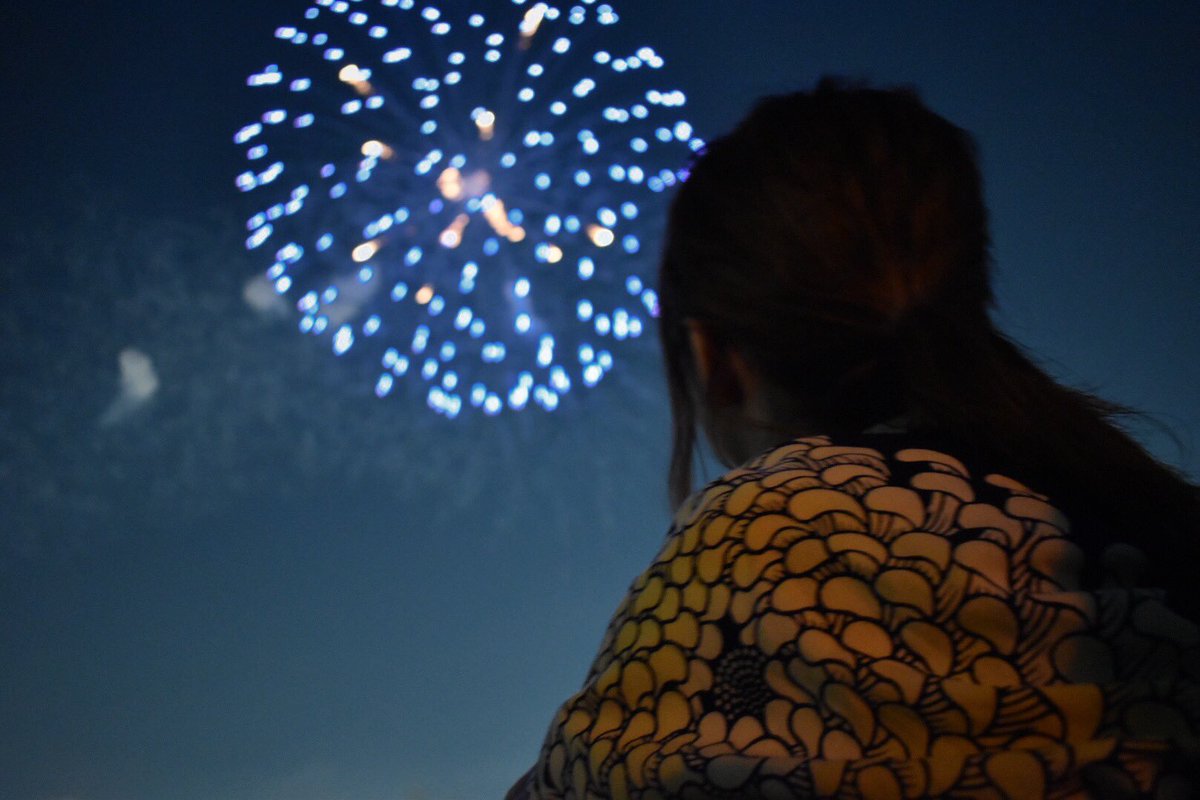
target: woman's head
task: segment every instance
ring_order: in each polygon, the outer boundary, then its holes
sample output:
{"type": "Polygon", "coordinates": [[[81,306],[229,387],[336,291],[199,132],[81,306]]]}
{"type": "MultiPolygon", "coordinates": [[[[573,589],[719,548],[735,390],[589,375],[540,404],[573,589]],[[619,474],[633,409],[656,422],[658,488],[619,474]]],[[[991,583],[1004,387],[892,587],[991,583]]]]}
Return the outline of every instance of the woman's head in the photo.
{"type": "Polygon", "coordinates": [[[676,426],[671,488],[676,498],[687,488],[697,417],[707,419],[710,435],[722,401],[699,384],[688,332],[702,330],[715,346],[738,353],[783,402],[776,419],[756,421],[789,429],[812,424],[824,432],[859,429],[897,416],[921,412],[903,379],[904,363],[938,334],[971,337],[989,332],[988,231],[974,146],[968,134],[924,107],[912,91],[870,89],[823,80],[814,91],[767,98],[731,134],[709,143],[673,202],[660,276],[661,330],[676,426]]]}
{"type": "Polygon", "coordinates": [[[660,278],[660,326],[675,425],[670,481],[672,501],[679,503],[689,491],[697,419],[724,460],[749,457],[755,427],[775,438],[816,433],[837,435],[903,416],[907,427],[955,444],[1051,497],[1078,524],[1071,533],[1086,550],[1122,540],[1143,548],[1157,572],[1147,580],[1168,589],[1192,614],[1200,614],[1192,574],[1200,553],[1200,490],[1151,456],[1116,423],[1130,411],[1057,382],[991,324],[987,225],[979,171],[970,136],[930,111],[908,90],[875,90],[822,81],[814,91],[770,98],[760,103],[732,134],[714,141],[698,159],[672,206],[660,278]]]}

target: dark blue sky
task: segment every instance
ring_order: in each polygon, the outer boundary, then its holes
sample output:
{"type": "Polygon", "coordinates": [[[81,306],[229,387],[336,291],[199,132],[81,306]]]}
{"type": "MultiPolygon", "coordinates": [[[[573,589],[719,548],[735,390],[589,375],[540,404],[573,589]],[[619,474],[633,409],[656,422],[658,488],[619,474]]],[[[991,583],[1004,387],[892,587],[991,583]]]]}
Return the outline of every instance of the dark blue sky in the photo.
{"type": "MultiPolygon", "coordinates": [[[[450,425],[419,408],[367,398],[324,349],[246,312],[240,287],[259,265],[240,253],[232,131],[260,111],[242,79],[264,63],[273,27],[292,20],[303,4],[284,2],[51,3],[9,0],[0,30],[4,186],[0,283],[0,724],[0,798],[156,799],[496,798],[532,757],[555,705],[578,685],[615,603],[665,533],[666,412],[652,347],[632,355],[618,380],[566,415],[450,425]],[[152,404],[117,427],[96,425],[115,390],[117,352],[132,345],[153,356],[162,385],[152,404]]],[[[615,2],[623,28],[655,46],[690,99],[690,117],[703,136],[728,128],[758,95],[811,85],[824,72],[916,86],[930,106],[978,136],[992,215],[1001,324],[1067,380],[1150,412],[1179,435],[1184,452],[1151,426],[1139,428],[1160,455],[1200,475],[1200,53],[1200,7],[1193,3],[615,2]]]]}

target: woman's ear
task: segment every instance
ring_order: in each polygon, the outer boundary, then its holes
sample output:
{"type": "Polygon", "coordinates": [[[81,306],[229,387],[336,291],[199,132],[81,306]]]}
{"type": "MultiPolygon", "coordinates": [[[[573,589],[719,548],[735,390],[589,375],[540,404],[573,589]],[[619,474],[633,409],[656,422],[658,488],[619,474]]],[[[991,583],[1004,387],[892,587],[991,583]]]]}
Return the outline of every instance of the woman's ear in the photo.
{"type": "Polygon", "coordinates": [[[697,373],[698,386],[704,403],[714,410],[732,407],[744,407],[757,387],[756,376],[742,355],[735,349],[717,340],[710,328],[697,320],[687,320],[689,346],[697,373]]]}
{"type": "Polygon", "coordinates": [[[697,321],[693,320],[686,320],[688,342],[693,364],[696,371],[697,384],[703,394],[707,394],[709,379],[712,372],[715,344],[709,329],[697,321]]]}

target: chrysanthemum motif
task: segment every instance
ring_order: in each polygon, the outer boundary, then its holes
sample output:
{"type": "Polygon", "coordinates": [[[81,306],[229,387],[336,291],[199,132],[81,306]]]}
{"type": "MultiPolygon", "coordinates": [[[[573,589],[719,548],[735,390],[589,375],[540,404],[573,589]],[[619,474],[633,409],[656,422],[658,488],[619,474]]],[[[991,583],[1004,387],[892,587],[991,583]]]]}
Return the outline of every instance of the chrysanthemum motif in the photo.
{"type": "Polygon", "coordinates": [[[660,229],[664,190],[681,180],[691,152],[703,146],[681,114],[684,93],[662,83],[663,58],[648,45],[630,49],[612,36],[618,13],[605,3],[495,2],[485,14],[465,3],[417,4],[410,0],[315,0],[298,23],[276,29],[280,53],[248,82],[263,95],[268,110],[234,136],[250,163],[236,183],[259,201],[247,224],[247,248],[269,252],[267,276],[277,293],[294,299],[304,332],[329,336],[335,354],[367,351],[380,397],[407,386],[438,412],[452,417],[471,407],[490,415],[534,405],[552,411],[573,387],[596,385],[614,366],[614,349],[641,336],[657,310],[657,298],[644,279],[654,260],[647,232],[660,229]]]}
{"type": "Polygon", "coordinates": [[[712,707],[727,718],[761,717],[766,704],[772,697],[764,679],[766,657],[759,649],[752,647],[741,647],[725,651],[715,665],[712,707]]]}
{"type": "MultiPolygon", "coordinates": [[[[882,798],[939,796],[1022,797],[1064,796],[1103,787],[1107,796],[1131,796],[1174,785],[1168,753],[1196,755],[1200,722],[1200,632],[1144,589],[1082,590],[1082,553],[1067,537],[1067,521],[1044,497],[1001,475],[974,478],[960,461],[934,450],[904,449],[887,456],[870,447],[842,447],[814,437],[779,448],[705,488],[682,509],[662,551],[617,613],[584,690],[564,706],[551,730],[537,775],[547,796],[784,798],[815,795],[882,798]]],[[[1116,563],[1137,557],[1123,551],[1109,557],[1116,563]]]]}

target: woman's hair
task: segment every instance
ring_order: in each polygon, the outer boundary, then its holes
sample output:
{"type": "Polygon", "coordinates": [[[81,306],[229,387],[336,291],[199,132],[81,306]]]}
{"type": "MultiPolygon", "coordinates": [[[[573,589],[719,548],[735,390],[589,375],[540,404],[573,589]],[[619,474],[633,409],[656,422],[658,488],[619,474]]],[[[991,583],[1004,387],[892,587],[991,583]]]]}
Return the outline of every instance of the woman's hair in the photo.
{"type": "Polygon", "coordinates": [[[659,282],[660,330],[675,425],[669,485],[674,504],[690,492],[700,399],[688,339],[688,323],[700,323],[724,347],[735,348],[771,386],[797,403],[798,415],[814,428],[790,433],[848,433],[903,416],[911,429],[965,444],[1069,509],[1073,504],[1143,546],[1151,534],[1169,556],[1169,544],[1195,555],[1200,520],[1196,489],[1151,456],[1112,421],[1126,410],[1054,381],[993,326],[987,217],[974,144],[967,133],[926,108],[911,89],[877,90],[823,79],[814,91],[765,98],[732,133],[708,144],[672,204],[659,282]]]}

